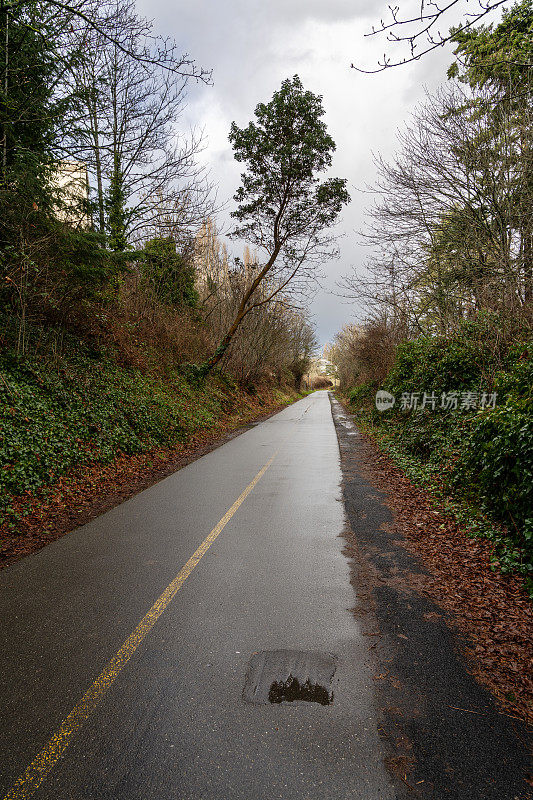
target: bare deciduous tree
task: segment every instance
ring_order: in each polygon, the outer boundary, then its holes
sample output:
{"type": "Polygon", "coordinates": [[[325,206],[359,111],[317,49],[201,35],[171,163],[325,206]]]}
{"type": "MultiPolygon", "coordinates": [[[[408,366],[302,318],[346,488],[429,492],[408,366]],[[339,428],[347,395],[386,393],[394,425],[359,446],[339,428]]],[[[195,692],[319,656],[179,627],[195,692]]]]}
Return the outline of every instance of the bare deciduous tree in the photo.
{"type": "Polygon", "coordinates": [[[102,20],[106,34],[86,23],[85,27],[78,25],[68,45],[85,49],[84,57],[75,61],[71,74],[74,93],[79,99],[79,121],[68,139],[68,153],[87,163],[94,178],[97,195],[97,214],[100,231],[108,229],[111,237],[124,243],[126,239],[137,239],[165,226],[175,234],[178,219],[188,229],[192,220],[196,226],[206,212],[206,204],[212,190],[204,170],[197,163],[196,158],[202,146],[202,135],[194,131],[187,137],[179,131],[180,118],[185,107],[186,89],[190,75],[169,69],[168,64],[178,64],[174,43],[159,43],[154,54],[150,23],[137,17],[132,0],[116,0],[107,19],[102,20]]]}
{"type": "Polygon", "coordinates": [[[377,200],[370,214],[370,226],[364,237],[373,248],[366,279],[359,275],[348,278],[345,288],[354,296],[364,297],[375,306],[392,309],[396,318],[405,317],[415,329],[446,331],[460,318],[480,309],[496,310],[515,315],[526,314],[529,303],[528,294],[527,238],[531,223],[531,186],[524,179],[524,165],[528,158],[530,145],[523,129],[523,118],[518,118],[512,106],[506,103],[494,104],[487,88],[470,90],[457,85],[442,90],[417,111],[400,138],[400,153],[389,162],[377,157],[377,200]]]}
{"type": "MultiPolygon", "coordinates": [[[[395,60],[385,52],[375,68],[367,69],[351,64],[352,68],[360,72],[370,74],[417,61],[431,52],[454,40],[454,31],[442,34],[442,24],[448,30],[453,20],[453,12],[461,10],[459,0],[444,0],[444,2],[425,2],[421,0],[418,11],[413,13],[402,13],[400,6],[388,4],[387,9],[387,18],[381,18],[379,24],[373,25],[366,37],[376,37],[383,34],[387,42],[404,47],[406,54],[395,60]]],[[[474,28],[504,5],[505,0],[477,0],[475,4],[463,13],[461,25],[463,29],[474,28]]]]}
{"type": "MultiPolygon", "coordinates": [[[[280,383],[289,381],[299,388],[302,376],[306,372],[310,358],[316,346],[315,334],[305,312],[295,307],[292,298],[281,292],[267,303],[257,302],[271,296],[277,288],[266,279],[254,292],[255,309],[243,321],[221,361],[223,367],[243,384],[253,384],[262,378],[275,379],[280,383]]],[[[257,255],[245,247],[242,259],[230,260],[226,247],[220,241],[213,221],[209,219],[196,237],[195,258],[198,291],[200,298],[199,309],[214,346],[219,342],[235,317],[242,298],[253,282],[258,265],[257,255]]]]}

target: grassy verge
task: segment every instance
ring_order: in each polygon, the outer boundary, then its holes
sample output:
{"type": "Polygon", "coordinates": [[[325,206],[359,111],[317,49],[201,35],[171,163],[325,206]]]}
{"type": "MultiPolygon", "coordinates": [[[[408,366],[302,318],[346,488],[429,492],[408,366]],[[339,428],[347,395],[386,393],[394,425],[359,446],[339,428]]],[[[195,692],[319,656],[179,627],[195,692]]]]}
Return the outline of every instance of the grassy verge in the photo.
{"type": "MultiPolygon", "coordinates": [[[[212,376],[202,387],[191,386],[177,370],[163,375],[146,374],[121,366],[112,355],[97,351],[77,339],[64,339],[60,357],[17,356],[7,348],[0,354],[0,529],[16,533],[26,515],[34,512],[36,500],[44,503],[60,484],[64,486],[71,476],[101,469],[119,460],[136,459],[140,454],[155,453],[160,460],[202,433],[213,431],[220,433],[298,399],[299,395],[289,389],[259,389],[253,396],[244,392],[232,381],[219,375],[212,376]]],[[[94,481],[94,492],[98,491],[98,482],[94,481]]]]}
{"type": "Polygon", "coordinates": [[[528,549],[517,544],[516,536],[510,535],[508,528],[492,517],[483,506],[482,499],[478,504],[470,498],[466,500],[459,492],[455,493],[443,471],[443,464],[441,460],[433,461],[410,452],[404,444],[405,434],[405,420],[400,417],[379,415],[369,404],[358,401],[354,404],[349,398],[340,396],[339,399],[353,416],[359,428],[373,440],[382,452],[388,455],[392,462],[416,485],[425,489],[432,500],[433,507],[450,515],[458,523],[468,536],[489,539],[493,545],[492,566],[504,573],[519,573],[523,578],[525,588],[533,599],[533,566],[528,549]]]}

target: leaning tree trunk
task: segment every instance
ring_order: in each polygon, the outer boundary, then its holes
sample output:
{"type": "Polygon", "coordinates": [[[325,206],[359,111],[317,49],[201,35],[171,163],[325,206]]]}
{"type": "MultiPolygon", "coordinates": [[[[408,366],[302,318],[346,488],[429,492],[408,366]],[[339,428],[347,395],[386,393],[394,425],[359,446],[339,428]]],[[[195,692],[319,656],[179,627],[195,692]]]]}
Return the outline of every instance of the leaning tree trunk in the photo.
{"type": "Polygon", "coordinates": [[[278,255],[281,248],[280,244],[276,244],[272,254],[268,261],[243,296],[234,320],[229,329],[211,357],[205,362],[201,366],[199,370],[201,377],[207,376],[212,369],[222,360],[234,336],[246,315],[252,310],[253,304],[249,305],[250,299],[256,290],[272,267],[278,255]]]}

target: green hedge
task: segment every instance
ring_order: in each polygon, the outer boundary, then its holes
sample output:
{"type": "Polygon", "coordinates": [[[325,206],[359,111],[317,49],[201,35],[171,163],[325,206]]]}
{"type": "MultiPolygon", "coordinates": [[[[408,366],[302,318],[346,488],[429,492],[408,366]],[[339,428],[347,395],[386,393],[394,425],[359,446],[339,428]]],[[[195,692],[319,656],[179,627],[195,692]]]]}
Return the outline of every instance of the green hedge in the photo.
{"type": "Polygon", "coordinates": [[[505,351],[498,329],[498,322],[494,315],[480,314],[477,318],[466,321],[451,336],[426,336],[402,343],[398,347],[395,362],[383,387],[393,393],[424,391],[445,391],[492,388],[496,376],[504,365],[505,351]]]}
{"type": "MultiPolygon", "coordinates": [[[[401,344],[383,388],[397,396],[394,410],[381,413],[367,406],[374,425],[387,430],[399,449],[427,467],[429,474],[439,474],[443,490],[463,499],[494,520],[505,525],[508,535],[528,563],[533,563],[533,345],[531,340],[517,342],[505,348],[493,317],[485,315],[465,323],[451,337],[423,337],[401,344]],[[496,408],[449,411],[443,409],[402,411],[397,406],[402,393],[430,391],[437,394],[454,390],[496,391],[498,396],[496,408]]],[[[355,407],[367,392],[366,387],[359,387],[349,395],[355,407]]]]}
{"type": "Polygon", "coordinates": [[[353,388],[349,393],[349,401],[354,405],[362,404],[374,398],[375,392],[376,391],[375,386],[371,383],[363,383],[353,388]]]}

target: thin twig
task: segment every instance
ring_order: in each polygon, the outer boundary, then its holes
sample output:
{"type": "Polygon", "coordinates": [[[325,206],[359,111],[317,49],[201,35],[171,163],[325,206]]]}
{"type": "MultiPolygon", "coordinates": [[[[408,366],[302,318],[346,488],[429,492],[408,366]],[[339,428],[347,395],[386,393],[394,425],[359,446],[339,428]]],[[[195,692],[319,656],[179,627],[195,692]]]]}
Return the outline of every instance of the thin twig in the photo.
{"type": "Polygon", "coordinates": [[[9,385],[6,380],[2,372],[0,372],[0,377],[2,380],[7,390],[10,395],[17,394],[9,385]]]}
{"type": "Polygon", "coordinates": [[[402,777],[400,774],[400,779],[406,784],[411,791],[416,791],[412,785],[407,781],[406,776],[402,777]]]}
{"type": "MultiPolygon", "coordinates": [[[[456,707],[449,705],[448,707],[452,709],[469,713],[480,715],[487,715],[487,712],[483,712],[477,711],[456,707]]],[[[498,714],[516,720],[523,722],[522,718],[497,711],[498,714]]]]}

